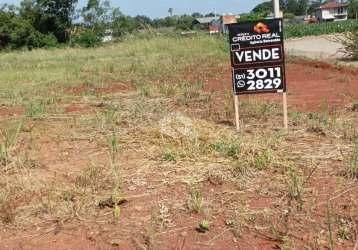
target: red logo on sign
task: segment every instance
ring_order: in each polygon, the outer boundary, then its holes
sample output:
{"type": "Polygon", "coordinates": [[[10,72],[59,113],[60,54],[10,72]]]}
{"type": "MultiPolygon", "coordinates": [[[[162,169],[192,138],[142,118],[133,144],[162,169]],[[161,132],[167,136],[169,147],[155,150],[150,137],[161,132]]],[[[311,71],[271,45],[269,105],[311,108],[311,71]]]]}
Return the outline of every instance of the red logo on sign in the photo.
{"type": "Polygon", "coordinates": [[[263,23],[259,22],[259,23],[255,25],[254,30],[257,33],[266,33],[270,32],[270,31],[267,25],[263,23]]]}

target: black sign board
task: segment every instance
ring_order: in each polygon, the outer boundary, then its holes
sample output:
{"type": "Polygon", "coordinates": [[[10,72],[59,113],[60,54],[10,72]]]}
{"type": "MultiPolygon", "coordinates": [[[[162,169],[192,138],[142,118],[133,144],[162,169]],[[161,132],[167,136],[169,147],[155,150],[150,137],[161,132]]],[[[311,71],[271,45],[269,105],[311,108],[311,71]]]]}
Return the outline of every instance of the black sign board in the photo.
{"type": "Polygon", "coordinates": [[[283,24],[282,19],[270,19],[251,22],[229,24],[230,49],[234,90],[235,95],[255,93],[267,93],[286,92],[285,64],[284,63],[283,24]]]}

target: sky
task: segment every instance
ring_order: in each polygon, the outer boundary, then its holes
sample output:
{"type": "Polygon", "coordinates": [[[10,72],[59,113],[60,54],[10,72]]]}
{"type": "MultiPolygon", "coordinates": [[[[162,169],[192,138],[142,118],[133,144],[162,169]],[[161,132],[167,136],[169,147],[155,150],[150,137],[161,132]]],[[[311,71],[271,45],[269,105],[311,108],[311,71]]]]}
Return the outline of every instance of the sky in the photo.
{"type": "MultiPolygon", "coordinates": [[[[120,7],[121,11],[125,14],[133,16],[140,15],[145,15],[154,18],[168,16],[168,8],[174,8],[174,14],[190,14],[194,12],[206,13],[215,12],[219,14],[231,12],[237,14],[250,11],[253,7],[264,1],[262,0],[111,0],[111,6],[120,7]]],[[[0,4],[19,4],[22,0],[0,0],[0,4]]],[[[87,3],[87,0],[79,0],[79,5],[82,6],[87,3]]]]}

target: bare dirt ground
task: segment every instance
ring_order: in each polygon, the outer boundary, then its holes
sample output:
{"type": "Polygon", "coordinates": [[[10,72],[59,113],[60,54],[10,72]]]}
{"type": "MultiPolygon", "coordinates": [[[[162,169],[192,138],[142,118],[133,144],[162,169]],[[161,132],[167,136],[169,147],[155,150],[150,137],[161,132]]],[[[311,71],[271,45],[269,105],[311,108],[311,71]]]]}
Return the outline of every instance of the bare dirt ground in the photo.
{"type": "MultiPolygon", "coordinates": [[[[327,64],[293,59],[287,66],[290,112],[290,132],[286,135],[280,130],[282,122],[281,109],[273,104],[258,105],[244,113],[245,125],[244,132],[238,134],[233,130],[232,118],[230,72],[225,68],[212,67],[213,76],[204,80],[204,94],[191,89],[178,96],[172,95],[167,88],[160,94],[137,93],[129,84],[116,84],[107,89],[93,90],[95,101],[89,101],[90,97],[81,102],[61,103],[65,112],[62,116],[30,120],[23,129],[25,135],[17,150],[26,150],[26,141],[35,141],[30,159],[36,159],[31,170],[24,168],[15,173],[19,186],[39,180],[51,180],[48,187],[41,186],[25,195],[15,197],[16,218],[12,218],[13,208],[2,208],[2,218],[16,222],[2,224],[0,235],[0,249],[43,250],[84,249],[282,249],[354,249],[358,240],[358,181],[347,177],[344,166],[351,151],[356,130],[357,110],[352,108],[358,97],[357,71],[333,66],[327,64]],[[161,112],[166,109],[181,113],[193,121],[191,132],[197,136],[165,136],[160,132],[163,127],[161,112]],[[120,213],[112,202],[104,203],[120,186],[120,213]],[[105,132],[119,127],[118,141],[111,141],[111,147],[107,147],[109,137],[105,132]],[[209,221],[209,230],[197,230],[198,224],[204,220],[209,221]],[[118,112],[109,114],[108,99],[118,112]],[[25,180],[21,178],[21,171],[33,173],[25,180]],[[238,149],[236,143],[241,141],[243,146],[238,149]],[[321,109],[328,113],[314,113],[321,109]],[[87,162],[93,158],[93,165],[87,162]],[[110,93],[111,97],[101,95],[110,93]]],[[[20,115],[22,110],[1,108],[1,114],[5,116],[20,115]]],[[[277,95],[243,98],[253,100],[281,100],[277,95]]],[[[71,95],[80,95],[89,89],[74,88],[63,91],[71,95]]],[[[190,77],[197,80],[198,75],[194,72],[190,77]]]]}
{"type": "MultiPolygon", "coordinates": [[[[331,64],[318,61],[312,61],[295,58],[292,63],[288,63],[287,68],[287,73],[288,95],[289,105],[293,110],[308,111],[314,111],[320,109],[326,101],[332,108],[336,107],[340,108],[352,102],[358,95],[358,78],[356,77],[358,73],[358,69],[335,66],[331,64]]],[[[230,74],[226,67],[218,71],[222,73],[216,78],[210,80],[206,90],[213,91],[231,91],[230,74]]],[[[261,99],[280,101],[279,95],[264,95],[257,97],[261,99]]],[[[241,98],[249,98],[245,96],[241,98]]]]}
{"type": "Polygon", "coordinates": [[[343,38],[342,35],[336,34],[334,35],[329,35],[315,36],[299,38],[289,39],[285,41],[285,49],[288,54],[299,56],[303,56],[309,58],[319,60],[323,60],[332,63],[336,62],[345,65],[358,66],[358,63],[356,62],[342,60],[344,55],[341,51],[342,45],[334,40],[337,38],[343,38]]]}

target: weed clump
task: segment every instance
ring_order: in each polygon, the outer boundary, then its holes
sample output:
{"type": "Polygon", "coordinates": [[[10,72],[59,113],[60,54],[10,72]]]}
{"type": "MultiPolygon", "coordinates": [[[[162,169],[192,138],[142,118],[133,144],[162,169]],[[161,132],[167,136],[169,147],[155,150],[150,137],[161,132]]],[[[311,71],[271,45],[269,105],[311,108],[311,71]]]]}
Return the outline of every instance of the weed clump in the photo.
{"type": "Polygon", "coordinates": [[[193,191],[189,193],[189,196],[187,204],[190,211],[197,213],[199,213],[203,210],[204,204],[204,199],[201,192],[197,191],[193,191]]]}
{"type": "Polygon", "coordinates": [[[351,32],[347,32],[344,37],[344,39],[340,39],[341,44],[342,42],[343,47],[341,51],[343,52],[346,57],[356,60],[358,59],[358,30],[355,30],[351,32]]]}
{"type": "Polygon", "coordinates": [[[221,140],[216,141],[212,146],[214,150],[215,151],[225,156],[232,157],[236,157],[239,155],[241,146],[241,142],[237,140],[225,140],[219,139],[221,140]]]}
{"type": "Polygon", "coordinates": [[[15,126],[7,128],[1,129],[2,142],[0,144],[0,165],[4,166],[10,163],[11,159],[10,161],[11,156],[10,154],[12,150],[16,145],[17,144],[19,135],[21,131],[23,124],[21,121],[20,123],[15,126]]]}
{"type": "Polygon", "coordinates": [[[177,157],[176,156],[175,151],[174,153],[171,149],[167,148],[167,150],[166,148],[163,155],[163,159],[166,161],[173,162],[175,162],[177,157]]]}
{"type": "Polygon", "coordinates": [[[88,190],[86,189],[92,189],[93,192],[95,188],[96,188],[99,182],[100,174],[101,174],[100,169],[96,164],[92,163],[90,165],[81,171],[80,175],[76,178],[75,182],[75,186],[85,192],[88,190]]]}
{"type": "Polygon", "coordinates": [[[357,139],[353,149],[353,151],[350,156],[349,161],[347,165],[347,173],[348,177],[354,179],[358,179],[358,139],[357,139]]]}
{"type": "Polygon", "coordinates": [[[299,172],[295,166],[290,166],[288,170],[288,191],[289,197],[293,200],[297,201],[299,205],[300,208],[301,206],[302,208],[303,204],[304,182],[303,181],[302,174],[299,172]]]}
{"type": "Polygon", "coordinates": [[[10,192],[12,191],[4,191],[0,196],[0,221],[5,224],[9,224],[13,222],[15,218],[16,212],[15,214],[14,195],[10,192]]]}
{"type": "Polygon", "coordinates": [[[255,156],[253,160],[253,164],[255,169],[260,170],[264,170],[268,168],[270,166],[272,157],[272,150],[268,149],[266,149],[256,155],[255,156]]]}

